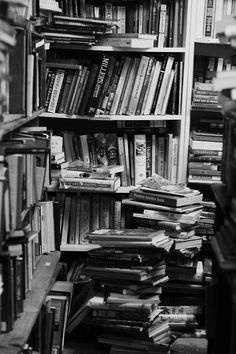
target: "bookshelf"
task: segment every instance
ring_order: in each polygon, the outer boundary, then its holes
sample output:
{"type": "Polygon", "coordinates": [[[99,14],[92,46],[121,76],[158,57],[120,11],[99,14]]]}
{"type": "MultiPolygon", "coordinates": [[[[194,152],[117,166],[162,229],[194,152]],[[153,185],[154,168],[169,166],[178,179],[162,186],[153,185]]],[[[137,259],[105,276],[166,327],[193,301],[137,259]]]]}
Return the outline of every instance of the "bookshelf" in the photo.
{"type": "Polygon", "coordinates": [[[48,204],[44,197],[45,184],[49,181],[48,163],[50,148],[49,132],[42,132],[41,128],[37,130],[38,123],[37,119],[44,109],[45,87],[45,54],[46,46],[44,38],[37,31],[34,25],[34,20],[37,14],[38,2],[25,0],[13,1],[0,1],[0,132],[0,192],[1,196],[0,227],[0,276],[1,280],[0,333],[1,340],[0,353],[22,353],[32,334],[40,336],[40,330],[36,328],[45,308],[46,297],[57,278],[61,276],[62,266],[59,248],[55,246],[55,240],[49,245],[46,253],[42,249],[49,239],[49,227],[51,238],[54,233],[53,214],[53,204],[44,216],[48,204]],[[48,220],[51,214],[51,222],[48,220]]]}
{"type": "MultiPolygon", "coordinates": [[[[49,251],[62,252],[73,259],[78,253],[87,254],[100,246],[87,244],[84,235],[91,229],[105,227],[123,228],[128,225],[130,216],[122,202],[136,186],[139,167],[135,163],[139,156],[134,156],[134,143],[140,139],[139,152],[146,144],[146,161],[142,163],[143,170],[142,179],[158,172],[175,183],[187,184],[189,142],[190,132],[196,121],[205,114],[214,118],[222,114],[219,107],[204,107],[204,111],[191,106],[194,68],[194,59],[209,57],[209,45],[212,56],[219,57],[223,48],[224,56],[228,59],[231,55],[231,48],[227,43],[219,44],[217,39],[207,36],[195,39],[195,30],[197,26],[194,22],[200,1],[181,0],[169,1],[122,1],[101,2],[84,1],[81,8],[73,7],[71,1],[34,1],[28,12],[29,1],[0,1],[1,8],[5,11],[12,6],[26,7],[23,18],[19,14],[23,10],[14,12],[13,18],[6,11],[6,17],[15,31],[11,39],[11,43],[1,49],[5,63],[13,61],[12,66],[6,65],[5,74],[11,74],[14,78],[12,85],[1,77],[7,102],[1,105],[1,118],[0,129],[1,149],[5,149],[6,140],[16,141],[18,133],[26,132],[38,142],[33,131],[37,131],[48,137],[48,143],[62,144],[59,153],[64,153],[66,157],[62,164],[93,157],[81,149],[86,145],[84,139],[90,140],[90,149],[94,152],[94,147],[99,145],[100,159],[104,158],[104,150],[108,150],[106,141],[112,137],[121,138],[121,147],[114,146],[109,142],[113,158],[118,154],[126,170],[121,172],[121,185],[115,190],[102,190],[102,186],[95,185],[94,189],[63,187],[60,179],[61,165],[51,160],[51,181],[48,177],[48,169],[43,165],[46,183],[42,185],[41,198],[36,198],[34,171],[39,167],[35,162],[30,163],[28,169],[32,175],[28,177],[24,194],[27,190],[28,204],[26,209],[21,210],[24,223],[18,225],[26,234],[25,221],[32,225],[35,220],[35,210],[46,211],[49,216],[47,232],[55,232],[55,244],[47,245],[49,251]],[[110,72],[114,82],[105,74],[106,79],[103,83],[103,101],[99,102],[95,100],[95,83],[99,84],[98,75],[107,61],[110,69],[116,67],[118,71],[110,72]],[[63,92],[58,90],[65,84],[64,79],[70,75],[76,78],[75,87],[64,95],[68,110],[64,108],[59,112],[63,92]],[[141,78],[147,78],[141,98],[150,104],[148,108],[143,105],[138,108],[139,101],[131,88],[140,86],[141,78]],[[116,92],[125,62],[124,82],[120,86],[121,91],[117,97],[118,106],[112,111],[112,97],[116,92]],[[155,158],[157,142],[167,154],[159,167],[155,158]],[[163,79],[166,72],[166,65],[170,62],[170,76],[163,88],[160,73],[162,67],[163,79]],[[146,70],[137,75],[140,81],[135,80],[136,68],[143,59],[146,70]],[[155,80],[151,80],[147,69],[149,64],[155,74],[159,64],[160,71],[155,80]],[[17,52],[23,54],[20,64],[21,70],[9,71],[16,68],[17,52]],[[154,9],[154,5],[163,5],[160,22],[154,9]],[[80,239],[75,242],[76,231],[82,225],[81,219],[84,224],[80,239]],[[145,88],[156,93],[149,103],[145,88]],[[117,13],[126,21],[126,31],[123,27],[117,13]],[[126,95],[132,98],[134,106],[125,101],[126,95]],[[85,23],[89,24],[89,35],[83,31],[85,23]],[[166,17],[165,32],[159,24],[166,17]],[[15,90],[20,101],[10,101],[14,96],[15,90]],[[109,34],[114,35],[113,39],[114,45],[110,45],[109,34]],[[96,73],[92,86],[88,86],[92,80],[91,73],[96,73]],[[110,18],[108,4],[114,11],[110,18]],[[130,39],[130,32],[135,38],[136,42],[130,39]],[[74,99],[73,106],[69,99],[70,95],[74,99]],[[133,72],[133,81],[127,80],[133,72]],[[70,208],[64,208],[65,199],[70,208]],[[140,32],[146,35],[146,39],[141,38],[140,32]],[[111,97],[110,108],[106,103],[111,97]],[[152,151],[152,161],[150,165],[150,151],[152,151]],[[50,89],[56,94],[51,96],[50,89]],[[104,9],[107,17],[103,17],[104,9]],[[162,101],[158,96],[162,93],[162,101]],[[128,103],[128,111],[124,105],[128,103]],[[49,223],[55,219],[54,225],[49,223]],[[19,74],[23,75],[21,80],[19,74]]],[[[5,174],[1,180],[1,210],[8,211],[4,221],[9,223],[10,211],[3,196],[7,179],[5,174]]],[[[8,237],[13,231],[10,224],[4,225],[0,224],[1,230],[8,237]]],[[[39,149],[30,155],[33,162],[36,153],[46,155],[46,148],[39,145],[39,149]]],[[[16,328],[21,327],[27,313],[23,311],[16,323],[16,328]]],[[[36,313],[38,313],[44,297],[50,286],[46,285],[44,293],[37,304],[36,313]]],[[[24,141],[21,153],[25,148],[32,152],[33,146],[24,141]]],[[[50,158],[57,155],[50,144],[50,158]]],[[[0,164],[4,167],[5,156],[2,152],[0,164]]],[[[34,301],[34,291],[30,290],[30,302],[34,301]]],[[[30,329],[35,320],[36,314],[30,320],[30,329]]],[[[15,332],[9,331],[9,338],[15,337],[15,332]]],[[[25,339],[18,345],[22,346],[25,339]]],[[[203,294],[202,288],[198,291],[203,294]]],[[[40,262],[46,257],[42,256],[40,262]]]]}
{"type": "MultiPolygon", "coordinates": [[[[223,80],[224,87],[220,88],[221,93],[225,96],[222,106],[222,112],[224,125],[223,130],[222,176],[222,184],[213,184],[211,187],[216,205],[215,236],[212,241],[213,257],[213,266],[212,281],[207,291],[207,303],[208,301],[207,313],[208,353],[218,353],[223,350],[232,353],[235,351],[235,342],[233,336],[235,321],[235,301],[234,297],[235,291],[235,256],[234,251],[235,237],[234,233],[235,227],[234,188],[233,179],[234,181],[235,166],[233,154],[235,134],[234,128],[235,120],[235,101],[232,95],[234,88],[229,86],[227,80],[223,80]]],[[[232,42],[234,38],[233,32],[227,36],[227,27],[230,26],[235,29],[235,22],[234,15],[232,14],[219,22],[217,26],[220,42],[224,43],[227,42],[233,49],[232,42]]],[[[214,79],[214,87],[218,83],[222,74],[217,73],[214,79]]],[[[230,74],[233,75],[235,69],[231,68],[230,74]]],[[[232,65],[234,63],[232,55],[232,65]]]]}
{"type": "Polygon", "coordinates": [[[60,258],[60,252],[52,252],[47,255],[43,255],[40,259],[34,274],[34,278],[32,284],[32,289],[28,292],[24,301],[24,310],[15,322],[12,331],[0,334],[1,343],[0,352],[8,354],[20,353],[28,339],[30,335],[35,323],[43,303],[44,303],[46,296],[57,278],[62,268],[59,262],[60,258]]]}

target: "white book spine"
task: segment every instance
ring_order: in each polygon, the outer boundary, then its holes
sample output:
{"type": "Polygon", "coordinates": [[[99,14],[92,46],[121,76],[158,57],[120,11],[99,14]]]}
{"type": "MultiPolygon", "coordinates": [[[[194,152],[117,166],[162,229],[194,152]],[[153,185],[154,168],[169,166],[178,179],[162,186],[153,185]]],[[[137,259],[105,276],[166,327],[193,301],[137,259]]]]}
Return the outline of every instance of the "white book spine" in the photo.
{"type": "Polygon", "coordinates": [[[137,184],[142,180],[146,178],[146,135],[144,134],[135,134],[134,137],[134,156],[135,176],[135,184],[137,184]]]}
{"type": "Polygon", "coordinates": [[[128,115],[134,115],[135,113],[136,109],[140,94],[144,79],[145,75],[149,60],[149,57],[145,56],[142,56],[137,73],[136,80],[135,80],[131,96],[127,112],[128,115]]]}
{"type": "Polygon", "coordinates": [[[51,95],[48,108],[47,110],[51,113],[55,113],[59,96],[63,81],[65,73],[65,71],[58,68],[55,78],[51,95]]]}

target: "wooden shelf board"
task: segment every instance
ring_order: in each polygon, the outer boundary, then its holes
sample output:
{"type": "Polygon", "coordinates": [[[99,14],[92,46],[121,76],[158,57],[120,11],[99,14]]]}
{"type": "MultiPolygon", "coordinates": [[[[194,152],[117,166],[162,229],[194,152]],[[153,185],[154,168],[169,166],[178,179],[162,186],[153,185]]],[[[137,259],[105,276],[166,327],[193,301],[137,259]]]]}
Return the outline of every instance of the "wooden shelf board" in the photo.
{"type": "Polygon", "coordinates": [[[183,47],[168,47],[160,48],[162,47],[141,48],[130,48],[122,47],[104,46],[94,45],[88,46],[90,45],[72,44],[74,43],[69,44],[65,43],[66,44],[60,43],[51,43],[51,47],[53,48],[68,49],[74,49],[90,51],[100,51],[105,52],[103,51],[116,52],[133,52],[138,53],[136,52],[145,53],[185,53],[186,49],[183,47]]]}
{"type": "Polygon", "coordinates": [[[51,118],[72,119],[80,119],[100,121],[138,121],[142,120],[146,121],[159,120],[181,120],[181,115],[167,115],[169,114],[163,115],[136,115],[132,116],[124,115],[97,115],[92,117],[88,115],[72,115],[59,113],[55,113],[43,112],[40,116],[40,117],[47,118],[51,118]]]}
{"type": "Polygon", "coordinates": [[[34,325],[42,305],[48,292],[55,281],[61,268],[59,267],[60,251],[56,251],[50,253],[46,255],[42,255],[39,261],[36,269],[34,273],[34,277],[32,283],[32,289],[28,292],[25,300],[24,301],[24,312],[20,314],[19,318],[15,322],[13,326],[13,330],[7,333],[0,334],[0,353],[9,354],[13,354],[21,353],[22,349],[28,338],[34,325]]]}
{"type": "Polygon", "coordinates": [[[29,117],[24,117],[21,115],[9,115],[5,117],[6,121],[0,123],[0,140],[7,134],[14,130],[15,130],[28,123],[36,118],[44,112],[44,108],[40,110],[35,112],[29,117]],[[9,121],[6,120],[9,118],[9,121]]]}
{"type": "Polygon", "coordinates": [[[97,249],[102,247],[99,245],[91,244],[79,245],[71,244],[67,244],[65,245],[61,245],[60,248],[61,252],[88,252],[94,249],[97,249]]]}

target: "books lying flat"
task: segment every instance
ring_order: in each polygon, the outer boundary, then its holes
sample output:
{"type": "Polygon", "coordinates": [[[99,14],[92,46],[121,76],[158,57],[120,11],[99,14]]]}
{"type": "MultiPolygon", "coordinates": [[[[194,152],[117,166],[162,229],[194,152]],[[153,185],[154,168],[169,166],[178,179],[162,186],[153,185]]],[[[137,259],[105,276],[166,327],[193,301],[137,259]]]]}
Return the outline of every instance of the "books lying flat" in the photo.
{"type": "Polygon", "coordinates": [[[203,197],[201,193],[190,195],[184,195],[180,196],[169,194],[152,189],[143,187],[130,191],[130,196],[134,199],[145,202],[149,203],[155,203],[172,207],[177,207],[201,203],[203,197]]]}
{"type": "Polygon", "coordinates": [[[83,274],[85,274],[89,276],[94,276],[95,278],[104,279],[102,278],[108,279],[110,279],[108,278],[120,280],[121,279],[134,281],[142,281],[157,277],[164,276],[165,274],[165,266],[163,265],[161,266],[156,268],[152,267],[148,267],[153,269],[136,269],[120,268],[106,267],[108,268],[102,267],[92,267],[88,266],[83,270],[83,274]]]}
{"type": "Polygon", "coordinates": [[[158,220],[175,221],[182,223],[188,224],[192,225],[199,221],[201,212],[201,210],[199,210],[186,214],[180,214],[169,212],[164,212],[153,210],[149,210],[145,209],[144,208],[143,213],[133,213],[134,217],[158,220]]]}
{"type": "Polygon", "coordinates": [[[120,179],[119,177],[112,179],[104,179],[83,178],[85,177],[77,178],[72,178],[66,177],[64,178],[60,178],[60,188],[79,190],[94,191],[94,190],[99,191],[115,192],[120,186],[120,179]]]}
{"type": "Polygon", "coordinates": [[[188,239],[174,239],[174,243],[173,247],[175,250],[189,248],[196,248],[194,247],[200,248],[202,245],[202,237],[195,235],[194,235],[188,239]]]}
{"type": "Polygon", "coordinates": [[[146,230],[142,229],[123,229],[119,230],[109,229],[99,229],[88,233],[86,237],[90,243],[94,243],[108,247],[157,247],[164,248],[167,246],[169,247],[170,242],[169,237],[165,235],[165,230],[156,230],[152,232],[147,229],[146,230]]]}
{"type": "Polygon", "coordinates": [[[158,175],[153,175],[144,180],[139,183],[142,187],[142,190],[153,192],[155,191],[159,193],[171,195],[175,196],[186,197],[194,196],[200,194],[200,191],[192,189],[184,185],[180,184],[173,184],[168,180],[158,175]]]}
{"type": "MultiPolygon", "coordinates": [[[[140,207],[141,208],[149,209],[166,211],[180,213],[188,213],[193,211],[196,210],[202,209],[202,205],[199,203],[174,207],[169,206],[160,204],[156,204],[143,201],[140,201],[133,198],[122,199],[122,204],[140,207]]],[[[202,197],[202,196],[198,199],[200,200],[202,197]]]]}
{"type": "Polygon", "coordinates": [[[98,342],[101,343],[105,343],[107,344],[121,346],[126,348],[132,348],[138,350],[143,353],[148,353],[155,350],[158,353],[168,353],[169,351],[170,345],[165,343],[153,343],[148,341],[136,339],[119,335],[105,334],[101,334],[98,338],[98,342]]]}
{"type": "Polygon", "coordinates": [[[128,48],[150,48],[154,47],[154,39],[131,38],[111,38],[107,37],[99,40],[98,44],[102,46],[125,47],[128,48]]]}

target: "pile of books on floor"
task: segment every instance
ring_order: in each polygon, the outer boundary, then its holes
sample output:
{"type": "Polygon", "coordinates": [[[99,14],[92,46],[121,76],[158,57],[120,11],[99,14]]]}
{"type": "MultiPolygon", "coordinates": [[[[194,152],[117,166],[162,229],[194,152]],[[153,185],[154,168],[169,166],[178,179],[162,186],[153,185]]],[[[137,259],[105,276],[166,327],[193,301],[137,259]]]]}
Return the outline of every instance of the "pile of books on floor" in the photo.
{"type": "Polygon", "coordinates": [[[171,249],[166,258],[166,271],[169,281],[162,285],[162,294],[160,295],[161,305],[172,306],[178,314],[180,306],[183,312],[183,316],[170,318],[170,326],[172,335],[180,330],[193,333],[198,326],[198,322],[196,319],[196,310],[198,316],[204,303],[203,264],[198,258],[202,245],[202,235],[197,235],[196,231],[200,220],[203,207],[202,204],[202,193],[196,190],[183,186],[173,185],[168,181],[157,175],[155,175],[142,182],[140,187],[130,192],[130,198],[124,199],[122,204],[139,210],[133,210],[132,214],[138,227],[147,227],[165,230],[165,234],[168,235],[173,242],[171,249]]]}
{"type": "Polygon", "coordinates": [[[137,229],[101,229],[90,232],[87,236],[89,242],[95,242],[101,245],[101,248],[90,251],[87,260],[86,265],[82,272],[85,275],[94,278],[100,285],[103,290],[103,296],[96,296],[89,300],[87,306],[90,310],[81,323],[94,326],[103,334],[98,338],[102,342],[115,345],[115,341],[111,344],[110,339],[119,342],[119,347],[128,352],[129,348],[136,348],[138,353],[159,351],[168,352],[171,339],[169,329],[168,320],[161,318],[159,306],[162,286],[167,280],[165,258],[174,242],[166,235],[164,230],[153,230],[149,228],[139,228],[137,229]]]}

